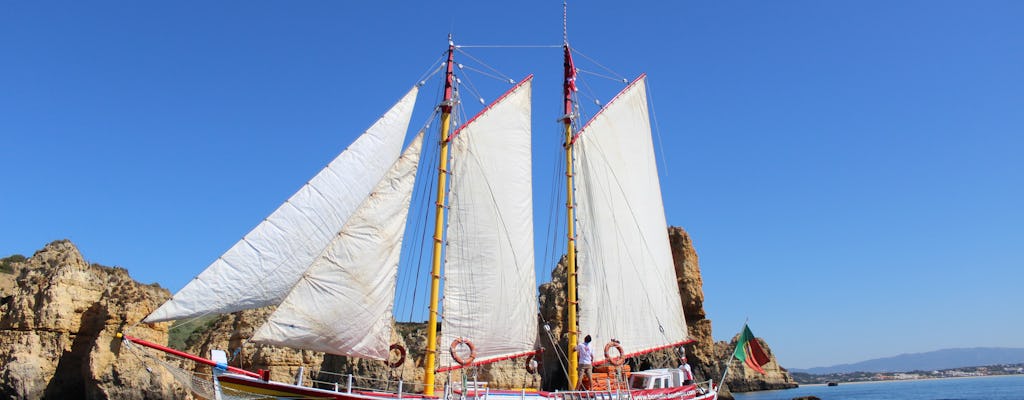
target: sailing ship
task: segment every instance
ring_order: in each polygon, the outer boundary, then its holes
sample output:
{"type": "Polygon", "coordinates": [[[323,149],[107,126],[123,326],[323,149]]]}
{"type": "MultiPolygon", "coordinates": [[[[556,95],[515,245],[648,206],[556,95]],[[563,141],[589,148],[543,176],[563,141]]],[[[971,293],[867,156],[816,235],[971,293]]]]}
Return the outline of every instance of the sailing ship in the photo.
{"type": "MultiPolygon", "coordinates": [[[[534,263],[531,145],[531,75],[453,131],[453,107],[458,101],[454,56],[456,47],[449,37],[440,114],[439,151],[427,337],[422,392],[353,390],[351,384],[325,388],[269,380],[266,371],[252,372],[228,365],[223,352],[204,359],[125,335],[126,345],[140,344],[211,366],[214,372],[209,386],[189,385],[200,396],[214,398],[307,398],[372,399],[420,396],[431,398],[509,396],[545,399],[609,396],[667,399],[715,399],[714,382],[686,383],[676,369],[634,374],[648,380],[616,383],[597,391],[581,384],[575,351],[581,332],[607,342],[604,352],[594,351],[593,364],[623,375],[625,358],[689,343],[672,260],[653,147],[644,74],[635,79],[586,123],[580,121],[576,98],[576,70],[568,40],[564,41],[563,125],[566,169],[568,304],[567,310],[568,378],[571,390],[553,392],[482,390],[478,383],[436,384],[435,373],[475,367],[510,358],[535,357],[538,350],[537,298],[534,263]],[[443,272],[444,292],[439,289],[443,272]]],[[[418,91],[415,86],[344,151],[254,229],[143,321],[170,321],[276,305],[277,309],[252,337],[253,342],[388,362],[393,351],[406,352],[391,342],[395,289],[408,213],[424,140],[421,132],[402,150],[418,91]]]]}

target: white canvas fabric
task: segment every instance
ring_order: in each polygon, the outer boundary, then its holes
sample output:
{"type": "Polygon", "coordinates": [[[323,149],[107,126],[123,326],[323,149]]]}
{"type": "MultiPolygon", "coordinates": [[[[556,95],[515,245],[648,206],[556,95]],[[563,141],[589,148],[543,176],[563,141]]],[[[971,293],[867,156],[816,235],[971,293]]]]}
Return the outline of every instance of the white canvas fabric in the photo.
{"type": "Polygon", "coordinates": [[[193,317],[213,313],[223,313],[278,304],[313,260],[326,246],[399,156],[418,90],[414,87],[395,105],[351,145],[282,205],[169,300],[146,318],[146,323],[193,317]]]}
{"type": "Polygon", "coordinates": [[[456,338],[466,338],[474,344],[477,354],[475,363],[533,350],[536,341],[537,329],[536,282],[534,268],[531,166],[531,80],[527,79],[456,132],[452,140],[451,179],[445,260],[443,314],[439,361],[440,368],[457,366],[449,352],[450,345],[456,338]]]}
{"type": "Polygon", "coordinates": [[[255,342],[357,357],[384,360],[388,358],[393,318],[393,306],[400,251],[422,143],[422,134],[417,136],[400,158],[325,249],[316,259],[264,325],[258,329],[253,338],[255,342]]]}
{"type": "Polygon", "coordinates": [[[639,79],[624,90],[585,126],[577,136],[575,174],[577,213],[577,258],[580,335],[592,335],[595,347],[595,363],[605,359],[603,348],[612,339],[618,339],[626,354],[642,352],[685,340],[687,332],[675,275],[650,129],[644,79],[639,79]]]}

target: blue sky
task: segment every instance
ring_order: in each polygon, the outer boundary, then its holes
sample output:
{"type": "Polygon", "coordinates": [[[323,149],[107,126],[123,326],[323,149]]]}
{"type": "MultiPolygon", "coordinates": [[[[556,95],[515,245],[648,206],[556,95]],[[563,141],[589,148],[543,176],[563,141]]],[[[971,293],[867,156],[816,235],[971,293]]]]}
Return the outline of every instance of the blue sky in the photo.
{"type": "MultiPolygon", "coordinates": [[[[648,73],[659,133],[663,192],[669,224],[688,229],[700,254],[707,310],[717,340],[728,340],[748,319],[755,334],[766,339],[784,367],[806,368],[951,347],[1021,346],[1024,254],[1024,111],[1024,3],[1012,1],[720,1],[638,2],[582,1],[570,5],[569,39],[576,49],[624,77],[648,73]]],[[[30,254],[52,240],[70,238],[91,262],[126,267],[137,280],[179,289],[295,191],[416,82],[444,50],[450,31],[460,44],[559,45],[562,38],[561,2],[532,0],[512,3],[460,2],[441,8],[433,2],[5,2],[0,5],[0,175],[0,255],[30,254]]],[[[546,241],[551,170],[557,161],[561,55],[557,48],[466,50],[514,79],[535,73],[534,110],[537,239],[546,241]]],[[[537,262],[547,256],[540,243],[537,262]]]]}

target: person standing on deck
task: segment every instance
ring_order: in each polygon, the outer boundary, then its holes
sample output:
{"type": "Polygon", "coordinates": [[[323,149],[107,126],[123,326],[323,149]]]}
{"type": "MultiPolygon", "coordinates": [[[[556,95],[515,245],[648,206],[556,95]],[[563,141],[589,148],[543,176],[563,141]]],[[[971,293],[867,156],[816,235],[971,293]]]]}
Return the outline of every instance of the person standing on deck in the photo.
{"type": "Polygon", "coordinates": [[[681,359],[681,364],[678,368],[682,371],[683,377],[683,385],[690,385],[694,383],[693,375],[692,370],[690,366],[687,361],[685,354],[681,359]]]}
{"type": "MultiPolygon", "coordinates": [[[[593,366],[593,351],[591,345],[592,337],[588,335],[584,337],[584,342],[577,345],[576,347],[576,351],[578,355],[579,372],[581,376],[586,376],[587,388],[588,388],[593,384],[592,380],[593,366]]],[[[582,386],[582,381],[581,379],[580,386],[582,386]]]]}

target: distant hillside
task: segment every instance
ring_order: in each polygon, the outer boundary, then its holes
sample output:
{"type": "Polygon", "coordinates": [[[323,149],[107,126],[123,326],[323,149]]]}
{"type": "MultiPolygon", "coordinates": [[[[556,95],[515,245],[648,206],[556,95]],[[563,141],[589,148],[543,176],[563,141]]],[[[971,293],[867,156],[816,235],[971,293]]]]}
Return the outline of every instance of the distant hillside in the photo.
{"type": "Polygon", "coordinates": [[[988,365],[1024,363],[1024,348],[961,348],[959,349],[947,349],[924,353],[904,354],[892,357],[874,359],[851,364],[844,364],[827,367],[819,367],[807,369],[790,368],[790,372],[800,372],[814,374],[821,374],[859,372],[895,372],[926,371],[988,365]]]}

